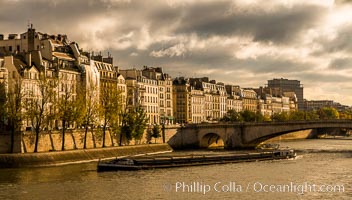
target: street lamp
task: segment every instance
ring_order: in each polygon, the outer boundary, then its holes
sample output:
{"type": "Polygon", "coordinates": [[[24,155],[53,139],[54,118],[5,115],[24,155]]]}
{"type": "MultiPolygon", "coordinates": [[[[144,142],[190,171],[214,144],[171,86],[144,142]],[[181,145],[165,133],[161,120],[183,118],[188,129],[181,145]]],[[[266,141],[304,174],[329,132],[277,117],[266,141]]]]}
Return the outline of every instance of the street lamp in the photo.
{"type": "Polygon", "coordinates": [[[165,142],[165,115],[162,115],[161,118],[162,124],[161,122],[162,128],[162,140],[164,144],[165,142]]]}

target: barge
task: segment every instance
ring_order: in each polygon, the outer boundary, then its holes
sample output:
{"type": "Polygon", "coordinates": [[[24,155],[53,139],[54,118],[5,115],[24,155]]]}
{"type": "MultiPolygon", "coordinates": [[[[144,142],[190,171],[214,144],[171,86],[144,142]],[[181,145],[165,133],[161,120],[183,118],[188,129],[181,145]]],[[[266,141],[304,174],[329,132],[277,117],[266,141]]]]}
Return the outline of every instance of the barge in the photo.
{"type": "Polygon", "coordinates": [[[238,153],[211,155],[198,155],[176,156],[166,156],[144,157],[124,158],[116,159],[109,161],[98,161],[98,171],[116,171],[121,170],[125,171],[140,170],[163,168],[179,167],[194,166],[216,164],[220,164],[240,162],[258,161],[294,158],[296,155],[295,151],[291,149],[287,149],[283,150],[279,150],[263,152],[245,153],[238,153]]]}

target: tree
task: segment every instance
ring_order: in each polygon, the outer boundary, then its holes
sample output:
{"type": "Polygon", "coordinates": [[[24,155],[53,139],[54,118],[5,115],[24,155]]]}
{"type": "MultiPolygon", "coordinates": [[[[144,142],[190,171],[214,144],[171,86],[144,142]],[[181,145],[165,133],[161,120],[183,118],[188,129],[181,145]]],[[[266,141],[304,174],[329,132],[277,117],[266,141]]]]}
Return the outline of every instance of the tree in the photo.
{"type": "Polygon", "coordinates": [[[38,144],[40,133],[44,128],[48,124],[44,123],[51,119],[51,114],[49,109],[49,105],[55,94],[54,88],[57,86],[50,80],[46,78],[44,74],[41,74],[37,83],[37,94],[32,89],[26,93],[30,96],[26,96],[25,104],[25,115],[30,122],[35,132],[36,137],[35,138],[35,143],[34,152],[38,152],[38,144]]]}
{"type": "MultiPolygon", "coordinates": [[[[82,113],[83,113],[83,124],[85,128],[84,140],[83,144],[84,142],[83,148],[86,149],[87,145],[87,137],[89,126],[90,126],[94,123],[97,118],[98,114],[99,104],[97,96],[98,96],[96,90],[97,92],[97,87],[95,86],[91,83],[89,88],[85,92],[82,92],[78,95],[80,95],[85,99],[84,102],[85,102],[84,105],[82,113]]],[[[92,137],[94,137],[94,135],[92,132],[92,137]]]]}
{"type": "Polygon", "coordinates": [[[146,143],[149,144],[151,143],[152,135],[153,135],[153,131],[150,127],[147,129],[146,136],[146,143]]]}
{"type": "Polygon", "coordinates": [[[352,114],[350,110],[346,110],[346,111],[339,112],[339,118],[342,119],[352,119],[352,114]]]}
{"type": "Polygon", "coordinates": [[[156,139],[160,137],[161,136],[160,131],[161,133],[160,128],[160,126],[158,125],[154,125],[152,130],[152,134],[151,137],[155,139],[155,143],[156,143],[156,139]]]}
{"type": "Polygon", "coordinates": [[[122,123],[120,135],[120,145],[121,145],[124,138],[129,143],[130,140],[134,139],[137,141],[141,139],[145,130],[148,120],[147,116],[143,108],[139,107],[135,107],[135,108],[130,109],[125,111],[122,116],[122,123]]]}
{"type": "Polygon", "coordinates": [[[105,142],[106,132],[106,128],[115,123],[119,123],[122,107],[121,91],[120,91],[115,87],[105,87],[101,89],[100,103],[100,107],[99,111],[102,122],[103,135],[102,136],[103,138],[102,147],[106,146],[105,142]]]}
{"type": "Polygon", "coordinates": [[[6,107],[7,97],[5,83],[1,82],[3,83],[0,83],[0,129],[2,128],[5,123],[6,115],[6,107]]]}
{"type": "Polygon", "coordinates": [[[132,113],[134,116],[134,126],[135,128],[134,135],[131,136],[136,140],[141,140],[142,137],[146,128],[147,123],[149,119],[146,114],[145,110],[141,107],[136,107],[132,113]]]}
{"type": "Polygon", "coordinates": [[[264,115],[263,117],[263,121],[268,122],[272,121],[271,116],[269,115],[264,115]]]}
{"type": "Polygon", "coordinates": [[[134,127],[130,126],[132,120],[133,121],[131,113],[127,112],[127,108],[124,113],[122,115],[122,122],[120,136],[119,142],[119,146],[122,146],[122,142],[125,138],[125,141],[129,142],[132,138],[133,131],[134,127]]]}
{"type": "Polygon", "coordinates": [[[9,89],[7,95],[5,108],[9,127],[11,132],[10,133],[10,152],[13,153],[14,151],[14,140],[15,134],[21,131],[22,122],[23,116],[22,110],[23,106],[22,101],[23,98],[22,83],[21,79],[17,79],[9,89]]]}
{"type": "Polygon", "coordinates": [[[319,116],[316,111],[308,111],[306,112],[305,113],[305,120],[315,120],[319,119],[319,116]]]}
{"type": "Polygon", "coordinates": [[[334,108],[330,107],[323,107],[318,110],[318,114],[320,119],[339,119],[339,115],[338,111],[334,108]]]}
{"type": "Polygon", "coordinates": [[[231,122],[239,122],[243,121],[243,119],[241,115],[241,113],[234,111],[236,110],[230,109],[232,110],[227,111],[226,115],[221,119],[220,120],[220,121],[231,122]]]}
{"type": "Polygon", "coordinates": [[[59,120],[60,118],[62,125],[62,145],[61,150],[65,150],[65,132],[68,126],[69,127],[72,123],[81,121],[82,120],[82,116],[83,104],[82,100],[79,95],[77,96],[74,91],[74,87],[70,88],[66,85],[62,87],[63,91],[59,94],[58,103],[58,110],[57,108],[58,113],[57,114],[59,120]]]}
{"type": "Polygon", "coordinates": [[[255,122],[256,120],[256,113],[252,111],[248,110],[245,110],[241,112],[241,115],[243,119],[243,121],[248,122],[255,122]]]}
{"type": "Polygon", "coordinates": [[[305,112],[303,111],[292,111],[294,112],[290,112],[289,116],[289,120],[295,121],[304,120],[305,120],[305,112]]]}
{"type": "Polygon", "coordinates": [[[289,119],[289,114],[286,112],[281,112],[279,113],[274,113],[272,116],[272,120],[274,121],[278,121],[282,122],[290,120],[289,119]]]}
{"type": "Polygon", "coordinates": [[[265,121],[265,119],[264,115],[260,112],[259,111],[255,113],[255,121],[257,122],[261,122],[265,121]]]}

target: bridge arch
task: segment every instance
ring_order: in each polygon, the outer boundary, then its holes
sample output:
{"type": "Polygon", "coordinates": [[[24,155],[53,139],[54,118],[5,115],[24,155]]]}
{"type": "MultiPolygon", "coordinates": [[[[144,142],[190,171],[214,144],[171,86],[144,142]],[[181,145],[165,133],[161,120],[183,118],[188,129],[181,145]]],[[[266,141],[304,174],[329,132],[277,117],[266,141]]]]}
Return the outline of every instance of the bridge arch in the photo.
{"type": "Polygon", "coordinates": [[[246,124],[244,130],[241,134],[243,139],[242,141],[242,145],[248,147],[255,147],[260,143],[272,138],[294,132],[299,131],[310,129],[326,129],[345,128],[347,129],[352,128],[352,120],[318,120],[316,121],[300,121],[282,122],[264,123],[250,124],[246,124]]]}
{"type": "Polygon", "coordinates": [[[276,137],[282,136],[284,135],[293,133],[298,131],[313,130],[311,129],[297,129],[295,130],[285,131],[273,133],[272,134],[261,137],[258,138],[250,142],[253,145],[251,146],[256,146],[260,144],[261,143],[276,137]]]}
{"type": "Polygon", "coordinates": [[[222,137],[218,134],[214,133],[206,133],[200,140],[199,148],[224,148],[224,141],[222,137]]]}

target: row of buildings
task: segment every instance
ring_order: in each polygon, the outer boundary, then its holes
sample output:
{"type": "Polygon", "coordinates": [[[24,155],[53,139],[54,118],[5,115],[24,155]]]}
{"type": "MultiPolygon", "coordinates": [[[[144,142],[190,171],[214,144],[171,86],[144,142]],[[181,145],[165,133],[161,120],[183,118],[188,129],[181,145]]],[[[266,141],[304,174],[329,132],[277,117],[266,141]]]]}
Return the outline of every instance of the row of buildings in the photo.
{"type": "Polygon", "coordinates": [[[234,110],[238,112],[245,110],[256,112],[259,112],[265,116],[270,117],[275,113],[294,111],[298,109],[296,95],[292,92],[288,92],[274,93],[272,89],[268,88],[242,88],[237,85],[228,85],[214,80],[210,80],[206,77],[200,78],[187,78],[179,77],[174,79],[173,83],[174,93],[173,92],[174,98],[175,118],[178,123],[196,123],[216,121],[220,119],[230,110],[234,110]]]}
{"type": "Polygon", "coordinates": [[[121,92],[121,104],[127,109],[137,106],[143,107],[149,119],[149,124],[174,123],[196,123],[216,121],[220,119],[230,110],[240,111],[247,110],[258,112],[269,117],[275,113],[288,112],[304,108],[303,87],[298,80],[276,79],[270,80],[267,86],[258,88],[242,88],[237,85],[228,85],[205,77],[201,78],[190,78],[178,77],[173,79],[160,68],[149,67],[145,66],[141,69],[121,69],[113,64],[113,58],[109,55],[105,57],[81,50],[77,43],[69,41],[66,35],[51,35],[38,32],[31,26],[28,31],[20,35],[10,34],[7,39],[0,35],[0,82],[4,82],[7,91],[15,85],[16,81],[21,80],[22,87],[26,94],[25,98],[34,98],[38,92],[38,81],[40,76],[51,78],[55,77],[58,82],[56,89],[57,98],[68,93],[75,99],[79,87],[87,94],[92,94],[98,103],[102,92],[111,90],[115,88],[121,92]]]}

